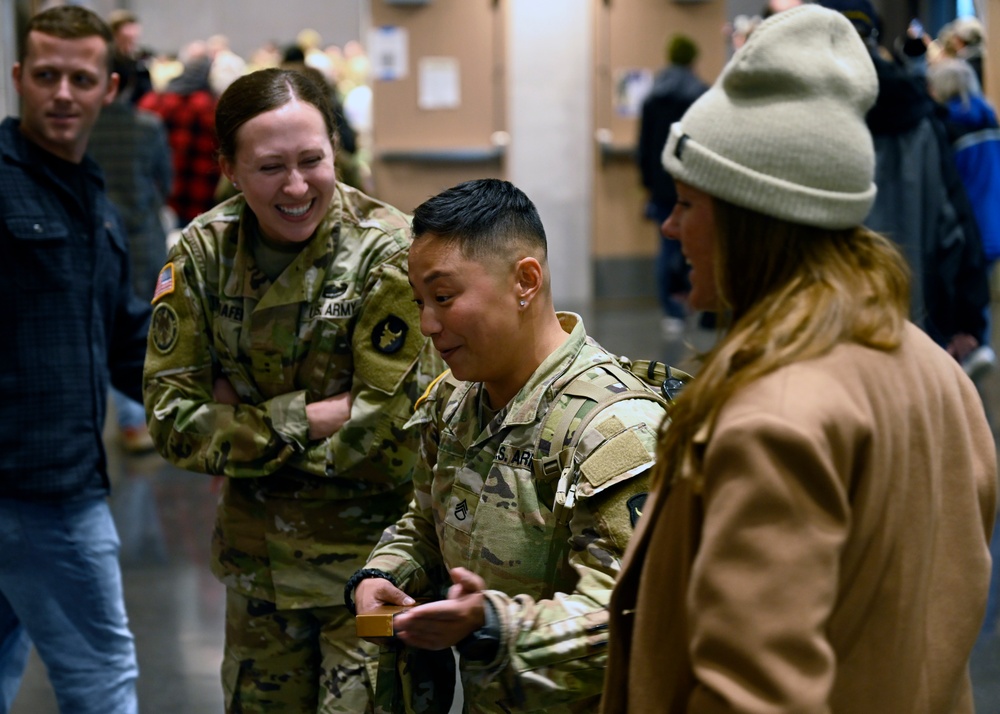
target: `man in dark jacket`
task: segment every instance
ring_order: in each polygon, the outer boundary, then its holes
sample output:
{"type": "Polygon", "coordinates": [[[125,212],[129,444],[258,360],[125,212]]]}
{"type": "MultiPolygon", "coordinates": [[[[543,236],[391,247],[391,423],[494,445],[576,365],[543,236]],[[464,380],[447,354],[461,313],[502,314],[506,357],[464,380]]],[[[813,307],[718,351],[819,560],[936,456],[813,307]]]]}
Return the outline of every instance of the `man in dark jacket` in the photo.
{"type": "Polygon", "coordinates": [[[672,211],[676,200],[676,193],[672,179],[663,168],[661,157],[671,124],[678,121],[691,104],[709,87],[693,73],[692,66],[698,54],[698,48],[691,39],[683,35],[674,35],[667,44],[668,67],[659,72],[649,95],[643,103],[637,156],[643,183],[649,193],[646,216],[655,221],[661,244],[656,270],[660,302],[665,314],[663,321],[664,332],[669,336],[677,336],[683,331],[686,309],[683,300],[689,289],[686,266],[678,242],[664,238],[658,229],[672,211]]]}
{"type": "Polygon", "coordinates": [[[114,98],[118,77],[110,71],[111,32],[95,14],[78,6],[57,6],[31,18],[12,77],[22,105],[21,119],[8,118],[0,124],[0,296],[0,332],[8,342],[0,355],[0,711],[8,711],[19,687],[31,641],[46,666],[61,711],[79,714],[131,714],[137,711],[135,683],[138,674],[133,637],[128,628],[118,559],[119,541],[107,499],[109,484],[102,434],[109,383],[139,400],[150,307],[132,294],[126,238],[117,215],[106,196],[100,169],[84,152],[99,111],[114,98]]]}

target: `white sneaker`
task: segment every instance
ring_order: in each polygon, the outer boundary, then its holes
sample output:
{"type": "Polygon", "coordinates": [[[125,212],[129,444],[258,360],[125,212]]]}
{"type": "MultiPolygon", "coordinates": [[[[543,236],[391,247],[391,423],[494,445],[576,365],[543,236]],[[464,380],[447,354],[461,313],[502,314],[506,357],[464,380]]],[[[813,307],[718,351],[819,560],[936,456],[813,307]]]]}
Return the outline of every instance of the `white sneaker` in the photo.
{"type": "Polygon", "coordinates": [[[984,345],[977,348],[967,355],[961,364],[964,370],[970,378],[975,379],[996,366],[997,362],[997,356],[994,350],[988,345],[984,345]]]}

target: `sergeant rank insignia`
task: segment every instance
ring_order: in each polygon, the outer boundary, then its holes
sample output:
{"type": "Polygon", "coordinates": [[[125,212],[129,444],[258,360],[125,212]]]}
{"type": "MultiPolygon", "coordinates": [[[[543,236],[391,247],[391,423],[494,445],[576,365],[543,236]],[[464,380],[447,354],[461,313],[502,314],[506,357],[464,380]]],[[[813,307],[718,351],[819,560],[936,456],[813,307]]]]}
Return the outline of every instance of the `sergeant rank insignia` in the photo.
{"type": "Polygon", "coordinates": [[[161,303],[156,306],[151,317],[150,330],[151,341],[156,349],[162,354],[167,354],[175,347],[179,334],[179,322],[176,312],[167,303],[161,303]]]}
{"type": "Polygon", "coordinates": [[[372,346],[379,352],[386,354],[392,354],[399,351],[404,346],[408,329],[407,323],[401,317],[390,315],[376,324],[371,335],[372,346]]]}

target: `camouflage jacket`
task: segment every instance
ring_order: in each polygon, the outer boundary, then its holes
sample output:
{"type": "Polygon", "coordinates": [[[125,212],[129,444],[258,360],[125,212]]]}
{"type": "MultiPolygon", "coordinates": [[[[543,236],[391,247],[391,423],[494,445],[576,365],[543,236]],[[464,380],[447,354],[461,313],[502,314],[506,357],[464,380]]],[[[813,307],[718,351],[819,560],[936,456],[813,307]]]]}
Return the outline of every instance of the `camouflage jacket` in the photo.
{"type": "Polygon", "coordinates": [[[644,502],[663,407],[652,400],[626,400],[615,403],[590,422],[579,442],[577,463],[581,474],[576,503],[567,525],[558,525],[552,511],[557,478],[540,478],[535,450],[546,439],[545,427],[559,421],[570,399],[552,400],[564,384],[589,364],[579,379],[597,382],[607,377],[600,365],[614,359],[586,334],[581,320],[564,312],[559,317],[571,337],[541,364],[517,396],[488,423],[480,426],[479,407],[482,384],[440,381],[418,409],[411,423],[422,425],[421,458],[414,475],[415,497],[404,517],[385,534],[366,565],[393,573],[404,590],[417,597],[437,597],[450,583],[446,570],[460,565],[481,575],[488,585],[487,597],[500,617],[501,641],[498,656],[490,663],[460,662],[467,709],[474,712],[529,711],[564,712],[595,711],[602,687],[607,639],[607,605],[621,559],[644,502]]]}
{"type": "Polygon", "coordinates": [[[415,402],[442,364],[419,331],[419,319],[406,276],[409,223],[405,214],[340,185],[317,234],[273,284],[253,263],[248,223],[257,220],[239,195],[190,223],[158,278],[144,379],[147,420],[158,449],[172,463],[190,470],[227,476],[214,541],[216,575],[245,594],[296,607],[343,603],[338,591],[356,559],[362,563],[384,525],[394,521],[401,509],[383,514],[363,503],[404,503],[417,453],[417,437],[402,430],[415,402]],[[350,420],[327,440],[309,440],[305,404],[350,390],[353,399],[350,420]],[[235,407],[213,401],[213,380],[226,376],[243,402],[235,407]],[[332,517],[329,501],[355,502],[353,523],[332,517]],[[352,543],[345,553],[328,547],[330,543],[352,543]]]}

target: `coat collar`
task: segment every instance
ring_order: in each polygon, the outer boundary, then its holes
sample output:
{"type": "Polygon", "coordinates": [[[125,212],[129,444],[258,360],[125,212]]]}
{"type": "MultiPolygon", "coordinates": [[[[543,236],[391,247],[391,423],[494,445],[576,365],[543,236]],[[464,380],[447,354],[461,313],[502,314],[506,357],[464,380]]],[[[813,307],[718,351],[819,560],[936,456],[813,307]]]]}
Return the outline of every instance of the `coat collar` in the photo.
{"type": "MultiPolygon", "coordinates": [[[[26,171],[37,174],[43,173],[48,178],[62,185],[60,178],[45,168],[45,164],[39,161],[40,154],[51,154],[41,147],[28,140],[20,130],[20,120],[13,117],[6,117],[0,125],[0,155],[3,159],[22,166],[26,171]]],[[[95,181],[103,191],[104,183],[103,174],[99,166],[89,155],[85,155],[80,164],[89,178],[95,181]]]]}

